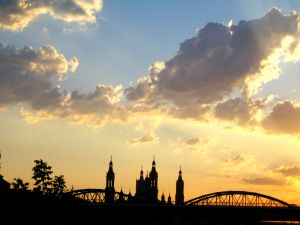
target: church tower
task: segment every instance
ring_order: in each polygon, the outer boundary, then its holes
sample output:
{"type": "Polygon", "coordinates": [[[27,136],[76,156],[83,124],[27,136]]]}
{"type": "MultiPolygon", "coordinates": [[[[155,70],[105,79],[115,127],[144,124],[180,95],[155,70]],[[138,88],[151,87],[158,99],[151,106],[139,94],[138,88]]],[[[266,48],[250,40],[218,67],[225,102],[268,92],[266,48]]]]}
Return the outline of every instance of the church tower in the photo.
{"type": "Polygon", "coordinates": [[[138,180],[136,180],[136,195],[135,193],[136,197],[138,197],[140,199],[144,199],[145,197],[145,181],[143,175],[143,167],[140,172],[140,179],[138,180]]]}
{"type": "Polygon", "coordinates": [[[106,176],[106,180],[105,197],[105,202],[108,203],[114,203],[114,191],[115,193],[114,185],[115,173],[114,175],[113,168],[112,158],[111,156],[111,160],[109,164],[109,168],[107,173],[106,176]]]}
{"type": "Polygon", "coordinates": [[[182,174],[181,167],[180,168],[179,175],[178,179],[176,183],[176,195],[175,199],[176,205],[183,205],[184,203],[184,182],[182,178],[182,174]]]}
{"type": "Polygon", "coordinates": [[[152,202],[156,202],[158,198],[158,174],[156,170],[156,164],[155,159],[153,156],[152,168],[149,176],[150,182],[150,190],[151,188],[150,198],[152,202]]]}

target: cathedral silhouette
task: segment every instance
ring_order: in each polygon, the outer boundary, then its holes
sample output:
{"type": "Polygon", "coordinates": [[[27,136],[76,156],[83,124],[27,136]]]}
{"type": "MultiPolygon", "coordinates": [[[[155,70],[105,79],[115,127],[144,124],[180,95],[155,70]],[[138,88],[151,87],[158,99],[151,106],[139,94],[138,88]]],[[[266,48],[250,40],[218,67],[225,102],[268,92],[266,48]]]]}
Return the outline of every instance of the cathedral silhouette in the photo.
{"type": "MultiPolygon", "coordinates": [[[[130,192],[127,202],[131,202],[145,204],[169,204],[169,205],[173,204],[170,193],[166,202],[164,194],[162,194],[160,201],[158,198],[158,174],[156,170],[156,163],[154,157],[152,163],[152,168],[149,174],[147,173],[145,179],[144,176],[143,167],[140,172],[140,177],[136,181],[136,192],[133,197],[130,192]]],[[[109,168],[106,174],[105,203],[114,203],[114,198],[115,190],[114,186],[115,174],[113,170],[113,164],[112,157],[109,163],[109,168]]],[[[184,205],[184,182],[182,178],[182,171],[180,166],[178,179],[176,182],[176,186],[175,205],[184,205]]],[[[121,188],[120,196],[123,196],[123,192],[121,188]]],[[[121,197],[118,201],[122,201],[121,197]]],[[[123,199],[124,203],[126,201],[123,199]]]]}

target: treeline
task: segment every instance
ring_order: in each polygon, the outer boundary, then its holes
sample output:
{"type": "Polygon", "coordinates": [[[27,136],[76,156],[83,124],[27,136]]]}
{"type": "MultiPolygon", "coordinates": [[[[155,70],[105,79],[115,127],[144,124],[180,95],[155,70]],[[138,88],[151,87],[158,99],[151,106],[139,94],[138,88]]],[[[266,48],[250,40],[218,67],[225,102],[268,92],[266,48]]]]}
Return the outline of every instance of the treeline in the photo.
{"type": "Polygon", "coordinates": [[[32,169],[33,174],[32,179],[34,180],[33,187],[34,188],[30,189],[29,184],[29,182],[26,182],[19,178],[14,178],[14,180],[11,184],[11,187],[12,191],[20,193],[25,193],[32,192],[40,195],[47,196],[54,196],[59,197],[67,190],[66,187],[66,183],[64,177],[64,175],[57,176],[53,176],[53,174],[52,167],[47,164],[47,162],[46,162],[41,159],[37,160],[34,160],[35,165],[32,169]]]}

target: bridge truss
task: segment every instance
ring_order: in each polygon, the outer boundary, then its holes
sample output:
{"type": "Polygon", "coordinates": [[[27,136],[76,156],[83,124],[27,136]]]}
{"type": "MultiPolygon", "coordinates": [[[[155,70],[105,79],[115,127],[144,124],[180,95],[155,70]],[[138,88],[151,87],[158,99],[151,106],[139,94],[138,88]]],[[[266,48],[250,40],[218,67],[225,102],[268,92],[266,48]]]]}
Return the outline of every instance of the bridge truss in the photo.
{"type": "MultiPolygon", "coordinates": [[[[253,192],[241,191],[226,191],[222,192],[217,192],[204,195],[194,198],[185,202],[184,204],[190,206],[214,206],[237,207],[287,207],[292,206],[287,203],[281,200],[277,199],[273,197],[258,193],[253,192]]],[[[106,193],[104,189],[78,189],[64,194],[67,196],[71,196],[75,199],[80,201],[92,203],[105,203],[105,193],[106,193]]],[[[130,196],[121,192],[114,192],[114,203],[122,202],[126,202],[130,196]]]]}
{"type": "Polygon", "coordinates": [[[186,201],[184,205],[197,206],[216,206],[237,207],[289,207],[289,204],[285,202],[270,196],[264,195],[259,193],[242,191],[227,191],[223,192],[217,192],[200,196],[196,198],[186,201]]]}
{"type": "MultiPolygon", "coordinates": [[[[75,190],[67,193],[65,194],[74,197],[75,199],[80,200],[85,202],[96,203],[105,203],[105,193],[106,193],[104,189],[78,189],[80,190],[75,190]]],[[[114,192],[114,201],[116,202],[127,201],[129,196],[128,194],[124,194],[123,192],[114,192]]]]}

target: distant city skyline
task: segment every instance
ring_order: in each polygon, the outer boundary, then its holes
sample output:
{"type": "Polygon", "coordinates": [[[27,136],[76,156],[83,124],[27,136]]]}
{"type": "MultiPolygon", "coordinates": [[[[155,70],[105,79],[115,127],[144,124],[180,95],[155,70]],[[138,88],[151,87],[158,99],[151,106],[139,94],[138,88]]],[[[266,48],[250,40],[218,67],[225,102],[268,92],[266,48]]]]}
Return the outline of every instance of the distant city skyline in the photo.
{"type": "MultiPolygon", "coordinates": [[[[173,202],[170,193],[168,195],[162,192],[161,196],[158,196],[159,184],[158,173],[156,170],[156,164],[155,157],[153,157],[152,166],[151,171],[147,171],[145,178],[144,176],[144,172],[142,167],[140,171],[140,176],[136,179],[136,183],[135,192],[130,191],[126,194],[133,198],[128,201],[132,201],[136,203],[143,204],[169,204],[184,205],[184,182],[182,178],[182,173],[181,166],[178,174],[178,178],[176,182],[176,192],[174,197],[173,195],[173,202]]],[[[106,175],[105,196],[105,200],[104,198],[105,203],[111,203],[109,204],[115,203],[115,193],[118,192],[124,194],[123,189],[117,190],[115,188],[115,174],[113,168],[113,162],[111,157],[106,175]]],[[[126,199],[121,198],[121,202],[126,199]]]]}
{"type": "Polygon", "coordinates": [[[58,174],[64,174],[68,188],[104,188],[108,162],[112,154],[115,165],[114,170],[116,175],[114,187],[125,192],[133,191],[142,165],[146,171],[152,156],[156,156],[159,183],[158,196],[163,193],[175,196],[179,167],[184,170],[185,198],[189,199],[208,193],[230,190],[244,190],[268,194],[291,203],[300,203],[300,91],[299,87],[300,53],[300,5],[298,0],[243,1],[239,0],[217,1],[147,1],[97,0],[43,1],[38,3],[32,0],[0,1],[0,128],[1,174],[10,182],[15,178],[21,178],[32,185],[31,170],[34,160],[42,159],[55,167],[58,174]]]}

